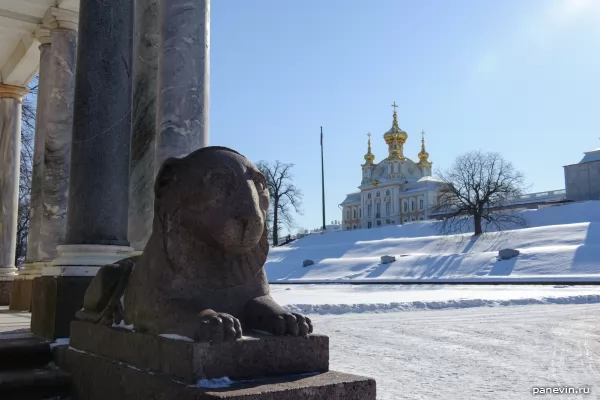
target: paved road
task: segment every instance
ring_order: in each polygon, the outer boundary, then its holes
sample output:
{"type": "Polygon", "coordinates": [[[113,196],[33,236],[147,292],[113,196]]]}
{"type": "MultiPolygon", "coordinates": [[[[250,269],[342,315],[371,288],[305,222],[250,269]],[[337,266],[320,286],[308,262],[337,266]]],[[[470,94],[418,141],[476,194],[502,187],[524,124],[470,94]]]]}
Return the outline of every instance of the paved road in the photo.
{"type": "Polygon", "coordinates": [[[371,376],[377,379],[379,400],[424,399],[497,400],[539,398],[600,399],[600,305],[540,305],[450,310],[400,312],[381,314],[348,314],[340,316],[313,316],[317,331],[330,335],[331,369],[371,376]],[[565,386],[590,387],[590,394],[532,396],[533,386],[565,386]]]}

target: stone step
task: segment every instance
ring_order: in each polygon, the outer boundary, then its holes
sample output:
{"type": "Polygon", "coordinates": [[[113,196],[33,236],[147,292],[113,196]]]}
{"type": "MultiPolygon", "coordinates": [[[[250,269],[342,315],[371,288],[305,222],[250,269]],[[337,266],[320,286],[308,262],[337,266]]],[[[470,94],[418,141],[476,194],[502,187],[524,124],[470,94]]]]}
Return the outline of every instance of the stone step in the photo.
{"type": "Polygon", "coordinates": [[[7,339],[0,340],[0,372],[4,370],[11,370],[43,367],[53,360],[51,347],[48,342],[38,338],[32,337],[27,338],[7,339]]]}
{"type": "Polygon", "coordinates": [[[0,399],[38,400],[47,399],[66,399],[70,395],[71,389],[71,378],[69,374],[55,367],[45,367],[45,368],[10,370],[0,371],[0,399]]]}

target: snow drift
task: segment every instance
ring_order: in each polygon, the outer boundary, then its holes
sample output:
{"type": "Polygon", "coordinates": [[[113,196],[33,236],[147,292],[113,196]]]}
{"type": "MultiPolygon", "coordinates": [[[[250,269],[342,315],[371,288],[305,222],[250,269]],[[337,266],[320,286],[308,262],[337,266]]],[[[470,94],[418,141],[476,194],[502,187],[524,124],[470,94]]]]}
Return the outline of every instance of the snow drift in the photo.
{"type": "Polygon", "coordinates": [[[310,235],[285,246],[275,248],[271,250],[265,266],[270,283],[320,283],[325,282],[370,283],[393,282],[488,282],[509,283],[517,280],[531,282],[565,282],[600,281],[600,201],[590,201],[521,212],[528,222],[528,228],[516,229],[500,232],[491,232],[475,237],[469,234],[438,236],[434,222],[425,222],[371,229],[333,232],[325,234],[310,235]],[[498,260],[498,251],[505,248],[519,249],[520,255],[510,260],[498,260]],[[395,256],[397,261],[387,264],[380,264],[383,255],[395,256]],[[308,267],[302,267],[305,259],[314,260],[314,264],[308,267]]]}

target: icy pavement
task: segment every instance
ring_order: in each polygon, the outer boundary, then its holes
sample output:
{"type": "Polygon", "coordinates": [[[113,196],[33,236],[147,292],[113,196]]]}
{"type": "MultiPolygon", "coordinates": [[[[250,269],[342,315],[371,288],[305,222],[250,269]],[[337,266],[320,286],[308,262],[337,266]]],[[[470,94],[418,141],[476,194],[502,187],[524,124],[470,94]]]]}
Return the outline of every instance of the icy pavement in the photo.
{"type": "Polygon", "coordinates": [[[600,305],[530,305],[511,307],[481,308],[375,314],[348,314],[340,316],[313,315],[316,332],[330,335],[331,369],[370,376],[377,380],[379,400],[431,399],[482,400],[527,399],[532,397],[532,388],[554,386],[590,387],[590,395],[552,395],[548,397],[560,399],[600,399],[600,305]]]}
{"type": "Polygon", "coordinates": [[[19,312],[9,311],[7,306],[0,306],[0,332],[11,332],[17,330],[25,330],[29,329],[30,323],[30,318],[31,314],[27,312],[19,312]]]}

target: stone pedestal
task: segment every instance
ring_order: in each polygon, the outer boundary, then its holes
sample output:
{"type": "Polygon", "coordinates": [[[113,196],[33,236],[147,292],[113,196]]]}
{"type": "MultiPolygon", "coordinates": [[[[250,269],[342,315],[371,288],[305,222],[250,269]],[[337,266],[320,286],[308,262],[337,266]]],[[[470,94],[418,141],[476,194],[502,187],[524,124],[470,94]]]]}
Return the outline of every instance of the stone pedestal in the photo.
{"type": "Polygon", "coordinates": [[[14,277],[10,276],[0,276],[0,306],[4,306],[9,305],[14,277]]]}
{"type": "Polygon", "coordinates": [[[33,294],[33,280],[41,275],[44,268],[51,266],[51,262],[28,262],[23,265],[23,269],[19,271],[13,282],[10,303],[10,309],[17,311],[31,311],[31,302],[33,294]]]}
{"type": "Polygon", "coordinates": [[[31,328],[31,332],[40,337],[50,340],[69,337],[69,324],[74,319],[75,313],[82,308],[83,298],[88,286],[94,277],[62,276],[53,277],[51,276],[44,276],[33,279],[33,288],[31,328]]]}
{"type": "Polygon", "coordinates": [[[75,396],[91,400],[109,398],[113,400],[159,398],[185,400],[227,399],[232,400],[376,400],[376,381],[364,377],[329,371],[328,337],[320,335],[311,335],[307,337],[279,337],[260,335],[246,336],[240,341],[224,343],[197,343],[163,337],[147,335],[117,328],[111,328],[78,321],[72,322],[70,347],[61,349],[61,355],[57,358],[62,367],[72,374],[75,396]],[[206,389],[206,382],[224,377],[232,381],[229,386],[218,389],[206,389]]]}
{"type": "Polygon", "coordinates": [[[31,302],[33,287],[33,280],[38,275],[24,275],[20,273],[12,280],[9,309],[16,311],[31,311],[31,302]]]}

